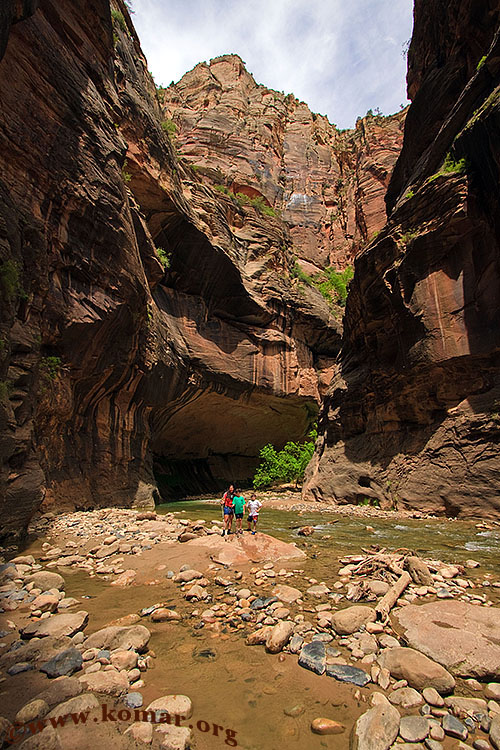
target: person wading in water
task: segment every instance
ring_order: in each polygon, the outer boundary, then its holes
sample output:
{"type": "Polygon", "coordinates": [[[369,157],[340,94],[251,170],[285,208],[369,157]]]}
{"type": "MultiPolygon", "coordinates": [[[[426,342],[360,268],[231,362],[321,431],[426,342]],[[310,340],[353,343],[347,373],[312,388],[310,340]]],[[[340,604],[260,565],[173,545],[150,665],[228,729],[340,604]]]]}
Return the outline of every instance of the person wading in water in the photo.
{"type": "Polygon", "coordinates": [[[234,486],[231,484],[228,490],[225,492],[221,502],[221,505],[223,509],[224,519],[224,524],[222,534],[223,537],[226,533],[228,536],[231,532],[232,523],[234,515],[233,500],[235,494],[234,490],[234,486]]]}

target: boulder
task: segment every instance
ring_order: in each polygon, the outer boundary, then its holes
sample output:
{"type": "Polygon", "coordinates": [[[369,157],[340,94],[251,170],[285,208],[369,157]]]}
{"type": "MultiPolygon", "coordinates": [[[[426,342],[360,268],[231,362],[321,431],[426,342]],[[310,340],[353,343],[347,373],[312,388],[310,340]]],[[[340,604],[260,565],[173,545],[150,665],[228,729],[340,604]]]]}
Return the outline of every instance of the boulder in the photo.
{"type": "Polygon", "coordinates": [[[405,565],[409,572],[414,583],[420,586],[426,586],[433,585],[433,578],[426,563],[417,556],[409,556],[406,558],[405,565]]]}
{"type": "Polygon", "coordinates": [[[95,648],[106,648],[112,650],[118,649],[125,650],[132,649],[142,653],[145,650],[150,638],[150,632],[144,625],[134,625],[130,626],[109,626],[97,631],[88,637],[85,642],[86,649],[95,648]]]}
{"type": "Polygon", "coordinates": [[[320,641],[313,641],[303,646],[300,652],[298,661],[299,665],[320,675],[324,673],[326,668],[326,655],[325,644],[320,641]]]}
{"type": "Polygon", "coordinates": [[[394,705],[398,705],[404,708],[412,708],[423,704],[423,699],[419,692],[418,692],[413,688],[409,687],[405,687],[394,690],[388,697],[390,702],[394,705]]]}
{"type": "Polygon", "coordinates": [[[54,680],[49,687],[36,696],[37,699],[45,701],[50,707],[68,700],[82,693],[83,687],[77,678],[73,677],[62,677],[54,680]]]}
{"type": "Polygon", "coordinates": [[[266,638],[266,650],[271,653],[279,653],[289,641],[293,633],[294,627],[294,623],[287,621],[281,621],[273,627],[272,627],[266,638]]]}
{"type": "Polygon", "coordinates": [[[99,708],[100,704],[96,696],[91,693],[83,693],[64,702],[59,704],[49,713],[47,718],[54,718],[62,715],[66,715],[72,713],[77,713],[89,711],[99,708]]]}
{"type": "Polygon", "coordinates": [[[111,664],[119,670],[123,669],[128,670],[135,668],[137,664],[138,658],[137,653],[132,650],[119,650],[112,653],[110,657],[111,664]]]}
{"type": "Polygon", "coordinates": [[[39,595],[34,599],[30,606],[31,610],[39,610],[43,613],[44,612],[55,612],[58,608],[60,600],[58,596],[54,594],[47,594],[49,593],[39,595]]]}
{"type": "Polygon", "coordinates": [[[361,627],[369,622],[374,622],[376,619],[376,612],[372,607],[355,605],[334,613],[332,620],[332,625],[336,632],[342,635],[347,634],[351,634],[358,631],[361,627]]]}
{"type": "Polygon", "coordinates": [[[487,684],[485,690],[485,694],[486,698],[496,700],[500,700],[500,683],[491,682],[487,684]]]}
{"type": "Polygon", "coordinates": [[[460,717],[471,716],[476,713],[482,713],[486,714],[488,710],[487,703],[485,700],[478,698],[472,698],[452,695],[444,699],[445,704],[455,716],[460,717]]]}
{"type": "Polygon", "coordinates": [[[448,714],[443,717],[442,722],[442,727],[445,733],[450,736],[458,739],[464,741],[468,738],[468,731],[465,725],[461,721],[451,714],[448,714]]]}
{"type": "Polygon", "coordinates": [[[24,706],[18,711],[15,717],[15,722],[21,724],[26,724],[36,719],[44,717],[49,711],[49,706],[45,700],[39,699],[35,699],[24,706]]]}
{"type": "Polygon", "coordinates": [[[26,578],[25,583],[33,583],[35,588],[40,589],[43,593],[51,589],[64,590],[65,586],[65,582],[63,577],[57,573],[45,570],[41,570],[34,573],[26,578]]]}
{"type": "Polygon", "coordinates": [[[388,750],[398,735],[400,722],[400,715],[397,709],[386,702],[376,705],[365,713],[357,720],[352,732],[351,741],[351,746],[352,750],[388,750]]]}
{"type": "Polygon", "coordinates": [[[178,727],[173,725],[161,724],[155,728],[162,736],[160,750],[187,750],[191,747],[192,739],[192,733],[190,728],[186,727],[178,727]]]}
{"type": "Polygon", "coordinates": [[[369,675],[363,670],[349,665],[337,664],[327,664],[326,671],[327,676],[332,677],[340,681],[350,683],[362,687],[369,683],[371,679],[369,675]]]}
{"type": "Polygon", "coordinates": [[[85,674],[78,678],[86,691],[115,696],[120,696],[128,690],[129,686],[128,679],[124,671],[101,671],[85,674]]]}
{"type": "Polygon", "coordinates": [[[491,722],[489,733],[489,739],[495,750],[500,750],[500,716],[494,716],[491,722]]]}
{"type": "Polygon", "coordinates": [[[59,738],[59,736],[53,727],[49,726],[40,731],[41,732],[29,737],[20,744],[18,750],[63,750],[63,747],[59,738]]]}
{"type": "Polygon", "coordinates": [[[427,719],[421,716],[405,716],[401,718],[400,723],[399,734],[405,741],[413,743],[422,741],[426,738],[429,732],[429,723],[427,719]]]}
{"type": "Polygon", "coordinates": [[[76,633],[86,627],[88,620],[88,612],[84,611],[70,614],[68,613],[55,615],[48,618],[30,623],[20,632],[23,639],[29,639],[34,637],[41,638],[52,636],[56,638],[64,636],[72,637],[76,633]]]}
{"type": "Polygon", "coordinates": [[[493,607],[483,607],[456,600],[446,600],[422,605],[409,605],[396,612],[395,617],[404,631],[405,639],[411,647],[415,648],[441,664],[454,674],[463,677],[472,677],[482,680],[500,678],[500,609],[493,607]]]}
{"type": "Polygon", "coordinates": [[[444,700],[440,694],[433,688],[428,687],[424,688],[422,692],[424,700],[430,705],[436,707],[444,707],[444,700]]]}
{"type": "Polygon", "coordinates": [[[119,542],[117,541],[107,545],[103,545],[95,554],[96,559],[103,559],[112,555],[119,551],[119,542]]]}
{"type": "Polygon", "coordinates": [[[191,600],[198,601],[203,600],[208,598],[209,596],[208,592],[201,586],[195,583],[184,595],[186,599],[191,600]]]}
{"type": "Polygon", "coordinates": [[[208,547],[211,551],[214,561],[224,564],[232,564],[236,562],[249,562],[257,563],[269,561],[305,559],[307,555],[292,543],[288,543],[260,532],[255,535],[240,535],[222,538],[217,535],[206,536],[189,541],[187,545],[208,547]]]}
{"type": "Polygon", "coordinates": [[[45,663],[40,667],[40,671],[44,672],[48,677],[55,678],[53,677],[69,676],[82,668],[83,661],[81,652],[74,648],[70,648],[61,652],[45,663]]]}
{"type": "Polygon", "coordinates": [[[381,667],[387,669],[393,678],[407,680],[408,684],[417,690],[421,690],[425,687],[433,687],[441,694],[451,692],[455,685],[455,681],[451,674],[439,664],[433,661],[423,654],[411,648],[397,647],[383,650],[377,660],[381,667]]]}
{"type": "Polygon", "coordinates": [[[193,709],[191,700],[187,696],[178,694],[172,694],[163,696],[155,700],[147,706],[147,711],[155,711],[158,718],[158,712],[161,713],[166,712],[170,716],[177,715],[182,716],[186,719],[191,718],[193,709]]]}
{"type": "Polygon", "coordinates": [[[125,735],[130,734],[135,742],[141,744],[149,745],[152,743],[153,735],[153,725],[146,721],[140,721],[132,724],[124,733],[125,735]]]}
{"type": "Polygon", "coordinates": [[[269,634],[272,629],[270,626],[265,626],[248,635],[246,639],[246,644],[251,646],[256,645],[262,645],[266,643],[269,634]]]}

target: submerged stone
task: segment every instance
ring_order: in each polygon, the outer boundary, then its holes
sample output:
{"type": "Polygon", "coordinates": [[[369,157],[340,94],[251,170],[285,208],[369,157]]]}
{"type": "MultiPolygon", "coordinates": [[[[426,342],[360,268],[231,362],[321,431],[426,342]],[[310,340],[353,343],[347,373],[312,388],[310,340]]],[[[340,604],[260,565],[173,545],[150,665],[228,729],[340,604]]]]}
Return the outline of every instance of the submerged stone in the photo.
{"type": "Polygon", "coordinates": [[[310,670],[318,674],[322,674],[325,672],[326,664],[326,653],[324,643],[320,641],[314,641],[303,646],[300,653],[298,662],[300,666],[310,670]]]}

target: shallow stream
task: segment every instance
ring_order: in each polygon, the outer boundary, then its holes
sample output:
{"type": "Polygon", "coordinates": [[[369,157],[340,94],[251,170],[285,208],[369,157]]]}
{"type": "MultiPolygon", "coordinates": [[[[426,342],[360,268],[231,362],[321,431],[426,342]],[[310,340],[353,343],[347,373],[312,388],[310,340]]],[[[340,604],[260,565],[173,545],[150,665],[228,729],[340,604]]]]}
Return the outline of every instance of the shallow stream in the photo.
{"type": "MultiPolygon", "coordinates": [[[[213,750],[236,746],[248,750],[314,749],[348,750],[350,729],[359,715],[367,709],[370,695],[377,687],[372,685],[360,690],[360,700],[353,698],[355,687],[341,683],[325,676],[318,676],[298,666],[296,655],[269,655],[261,646],[247,647],[241,633],[193,628],[198,618],[178,624],[149,622],[147,617],[143,622],[152,632],[150,647],[156,654],[155,667],[145,673],[144,706],[161,695],[176,693],[189,695],[194,705],[193,717],[183,723],[192,725],[198,750],[213,750]],[[346,726],[345,734],[323,737],[311,734],[310,722],[319,716],[335,719],[346,726]]],[[[467,573],[470,578],[491,574],[491,580],[500,580],[500,528],[478,528],[471,522],[436,520],[358,518],[327,513],[281,511],[263,508],[258,530],[299,544],[309,556],[303,563],[290,563],[284,567],[304,570],[286,582],[304,589],[309,576],[333,585],[339,565],[338,558],[345,554],[359,554],[362,548],[375,544],[392,550],[405,547],[430,558],[459,563],[474,557],[482,566],[467,573]],[[305,539],[297,535],[297,528],[304,525],[314,526],[316,533],[305,539]]],[[[152,568],[151,574],[159,583],[119,589],[74,568],[63,571],[68,596],[76,596],[90,614],[89,633],[114,620],[161,600],[185,613],[192,610],[173,583],[152,568]]],[[[187,501],[166,504],[157,508],[158,513],[174,512],[191,519],[220,519],[220,506],[209,502],[187,501]]],[[[314,609],[314,605],[305,607],[306,618],[314,619],[314,609]]],[[[242,585],[251,587],[253,578],[246,575],[242,585]]],[[[447,750],[454,744],[447,738],[443,746],[447,750]]],[[[200,613],[207,605],[199,604],[200,613]]],[[[491,595],[500,590],[491,588],[491,595]]]]}

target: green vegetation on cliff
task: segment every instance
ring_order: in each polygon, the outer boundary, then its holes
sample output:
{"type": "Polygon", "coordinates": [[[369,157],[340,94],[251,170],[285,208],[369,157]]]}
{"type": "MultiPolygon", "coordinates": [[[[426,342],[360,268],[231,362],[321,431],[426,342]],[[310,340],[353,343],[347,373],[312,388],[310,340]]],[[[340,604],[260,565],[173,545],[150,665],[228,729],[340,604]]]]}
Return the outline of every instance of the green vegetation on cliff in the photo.
{"type": "Polygon", "coordinates": [[[335,303],[344,307],[346,301],[349,283],[352,279],[354,274],[353,268],[349,266],[342,271],[337,271],[333,267],[329,266],[313,276],[311,276],[304,272],[297,261],[296,261],[292,271],[292,278],[296,278],[307,285],[316,288],[329,303],[335,303]]]}
{"type": "Polygon", "coordinates": [[[309,440],[303,443],[290,441],[286,443],[283,449],[279,451],[270,443],[266,444],[260,451],[261,462],[254,476],[253,485],[255,489],[261,489],[278,483],[289,482],[297,482],[303,478],[305,470],[313,454],[317,432],[315,428],[309,433],[309,440]]]}

